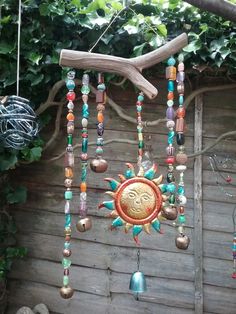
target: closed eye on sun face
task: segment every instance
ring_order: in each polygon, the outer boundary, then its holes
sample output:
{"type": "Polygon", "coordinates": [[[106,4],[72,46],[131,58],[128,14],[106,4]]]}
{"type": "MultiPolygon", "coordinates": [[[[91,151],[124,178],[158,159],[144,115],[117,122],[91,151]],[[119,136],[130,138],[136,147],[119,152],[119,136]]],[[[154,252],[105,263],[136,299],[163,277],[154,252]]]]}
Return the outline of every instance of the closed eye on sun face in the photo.
{"type": "Polygon", "coordinates": [[[133,191],[130,191],[128,195],[129,195],[129,198],[134,199],[136,196],[138,194],[133,191]]]}
{"type": "Polygon", "coordinates": [[[150,198],[149,194],[145,193],[141,195],[141,197],[144,201],[148,201],[150,198]]]}

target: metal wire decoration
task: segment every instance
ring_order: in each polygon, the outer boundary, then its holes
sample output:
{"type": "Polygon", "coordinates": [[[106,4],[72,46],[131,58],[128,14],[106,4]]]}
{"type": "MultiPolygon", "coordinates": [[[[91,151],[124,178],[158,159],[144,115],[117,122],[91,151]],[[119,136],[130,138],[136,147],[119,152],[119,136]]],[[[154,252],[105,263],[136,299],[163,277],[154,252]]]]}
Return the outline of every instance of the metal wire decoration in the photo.
{"type": "Polygon", "coordinates": [[[7,148],[11,148],[19,150],[23,148],[29,144],[38,133],[38,125],[36,121],[36,116],[33,110],[30,105],[30,100],[20,97],[19,96],[19,84],[20,62],[20,45],[21,23],[21,0],[19,0],[18,27],[18,36],[17,59],[17,71],[16,84],[17,82],[16,91],[17,95],[4,97],[0,104],[0,141],[3,146],[7,148]]]}
{"type": "Polygon", "coordinates": [[[28,145],[37,134],[38,132],[38,125],[36,121],[36,116],[33,110],[30,105],[30,101],[24,98],[17,96],[9,96],[4,104],[2,101],[0,104],[0,139],[1,143],[4,147],[11,148],[19,150],[28,145]]]}

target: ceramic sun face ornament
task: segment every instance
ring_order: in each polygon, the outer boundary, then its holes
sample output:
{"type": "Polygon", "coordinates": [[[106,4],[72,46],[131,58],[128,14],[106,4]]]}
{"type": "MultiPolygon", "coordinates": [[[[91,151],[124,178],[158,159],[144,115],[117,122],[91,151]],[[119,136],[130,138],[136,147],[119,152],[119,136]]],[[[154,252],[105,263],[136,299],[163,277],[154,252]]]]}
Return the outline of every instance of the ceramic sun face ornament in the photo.
{"type": "Polygon", "coordinates": [[[150,235],[151,227],[158,232],[161,232],[160,227],[161,210],[163,208],[165,196],[163,195],[164,185],[161,185],[163,177],[162,175],[155,179],[154,177],[158,167],[155,165],[145,172],[140,171],[138,175],[135,174],[133,164],[127,163],[128,170],[126,171],[125,176],[119,174],[120,182],[117,181],[111,178],[107,178],[104,180],[108,181],[112,190],[107,192],[113,199],[112,201],[105,201],[99,205],[99,208],[104,207],[111,210],[110,217],[115,218],[112,223],[111,227],[112,229],[117,227],[124,226],[126,232],[132,229],[134,241],[139,244],[138,236],[143,230],[150,235]]]}

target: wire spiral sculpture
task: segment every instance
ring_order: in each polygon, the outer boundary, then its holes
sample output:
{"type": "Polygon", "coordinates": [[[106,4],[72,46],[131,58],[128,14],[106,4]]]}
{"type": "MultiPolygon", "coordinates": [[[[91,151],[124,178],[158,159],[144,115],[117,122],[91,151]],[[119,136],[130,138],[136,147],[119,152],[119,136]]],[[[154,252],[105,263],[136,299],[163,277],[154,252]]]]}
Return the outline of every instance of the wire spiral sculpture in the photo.
{"type": "Polygon", "coordinates": [[[29,144],[38,133],[38,124],[36,120],[36,116],[34,111],[30,106],[30,101],[24,98],[17,96],[8,96],[6,102],[0,102],[0,140],[2,145],[7,148],[11,148],[19,150],[23,148],[29,144]]]}

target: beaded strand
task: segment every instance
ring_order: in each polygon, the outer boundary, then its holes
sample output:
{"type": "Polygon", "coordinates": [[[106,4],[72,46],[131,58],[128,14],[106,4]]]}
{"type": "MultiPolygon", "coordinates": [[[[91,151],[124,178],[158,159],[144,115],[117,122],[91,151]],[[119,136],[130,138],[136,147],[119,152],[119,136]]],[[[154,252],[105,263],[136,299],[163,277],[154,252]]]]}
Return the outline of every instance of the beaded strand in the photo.
{"type": "Polygon", "coordinates": [[[87,165],[88,156],[87,152],[88,148],[88,124],[89,112],[88,99],[88,95],[90,91],[89,82],[89,74],[84,74],[82,78],[82,85],[81,89],[83,105],[82,108],[82,118],[81,122],[82,126],[82,141],[81,164],[81,174],[80,193],[79,216],[80,217],[76,225],[78,231],[83,232],[89,230],[91,227],[91,220],[87,216],[87,182],[86,184],[87,176],[87,165]]]}
{"type": "Polygon", "coordinates": [[[73,111],[74,107],[75,93],[74,91],[75,85],[74,81],[75,73],[76,72],[70,71],[67,76],[66,85],[68,92],[66,96],[68,102],[67,106],[68,110],[67,119],[67,145],[65,157],[65,184],[66,190],[64,195],[65,199],[65,240],[63,252],[63,258],[62,263],[64,270],[63,282],[63,286],[60,290],[61,298],[68,299],[72,297],[74,291],[69,285],[69,269],[71,265],[71,260],[67,258],[71,256],[70,239],[71,241],[71,216],[70,212],[72,196],[72,192],[71,188],[73,180],[74,156],[72,142],[72,138],[74,131],[74,116],[73,111]]]}
{"type": "Polygon", "coordinates": [[[143,124],[142,117],[141,112],[142,114],[142,109],[144,98],[144,96],[142,92],[140,92],[137,98],[136,106],[137,118],[137,123],[138,141],[138,165],[140,173],[137,175],[142,175],[143,170],[142,161],[144,145],[143,132],[143,124]]]}
{"type": "Polygon", "coordinates": [[[166,78],[168,81],[168,85],[167,106],[166,115],[167,121],[166,125],[168,129],[168,139],[167,141],[168,145],[166,149],[167,157],[165,161],[167,165],[167,174],[166,178],[167,182],[166,189],[170,193],[169,200],[169,207],[164,208],[163,211],[164,217],[171,220],[175,220],[177,217],[177,210],[175,204],[175,192],[176,188],[175,183],[175,177],[173,172],[174,168],[175,159],[174,155],[175,153],[175,149],[173,145],[175,134],[174,128],[175,124],[174,120],[175,118],[175,112],[173,108],[174,104],[174,85],[176,78],[176,69],[175,65],[176,61],[173,57],[170,57],[167,62],[168,65],[166,69],[166,78]]]}
{"type": "Polygon", "coordinates": [[[103,152],[103,147],[104,141],[103,137],[104,129],[104,115],[106,99],[106,87],[104,83],[104,79],[102,73],[98,73],[98,82],[96,94],[97,112],[97,137],[96,158],[92,160],[90,164],[91,170],[97,173],[102,173],[106,171],[108,167],[108,164],[106,160],[102,158],[103,152]]]}
{"type": "Polygon", "coordinates": [[[188,167],[186,166],[187,160],[187,156],[185,152],[185,145],[184,147],[185,139],[184,135],[185,119],[184,121],[186,111],[183,105],[184,101],[184,80],[185,78],[184,65],[183,61],[184,59],[181,53],[178,58],[178,71],[176,80],[177,84],[177,91],[179,96],[178,98],[179,106],[176,113],[176,140],[178,147],[178,152],[176,156],[176,161],[178,164],[175,169],[179,172],[179,179],[177,191],[177,202],[179,206],[178,209],[179,213],[178,222],[179,223],[178,230],[179,234],[176,238],[176,246],[181,249],[187,249],[189,244],[189,238],[185,234],[185,225],[186,221],[185,212],[185,206],[187,202],[187,199],[185,195],[184,178],[184,173],[188,167]]]}

